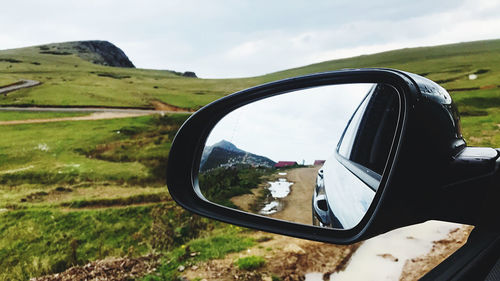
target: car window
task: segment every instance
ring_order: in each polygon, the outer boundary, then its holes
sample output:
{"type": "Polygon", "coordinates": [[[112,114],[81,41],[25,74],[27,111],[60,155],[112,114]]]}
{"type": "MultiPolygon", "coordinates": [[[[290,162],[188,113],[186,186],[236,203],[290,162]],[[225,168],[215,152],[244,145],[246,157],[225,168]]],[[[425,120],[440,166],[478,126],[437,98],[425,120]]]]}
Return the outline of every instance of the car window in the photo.
{"type": "Polygon", "coordinates": [[[339,147],[338,152],[344,157],[349,159],[355,138],[356,138],[357,129],[364,113],[368,102],[373,92],[373,88],[362,101],[362,102],[353,115],[347,126],[343,135],[339,143],[339,147]]]}
{"type": "Polygon", "coordinates": [[[356,164],[360,165],[369,169],[379,175],[382,175],[389,154],[397,123],[399,111],[399,101],[394,88],[383,84],[379,84],[372,89],[355,113],[347,126],[344,134],[339,143],[338,150],[339,154],[356,164]]]}

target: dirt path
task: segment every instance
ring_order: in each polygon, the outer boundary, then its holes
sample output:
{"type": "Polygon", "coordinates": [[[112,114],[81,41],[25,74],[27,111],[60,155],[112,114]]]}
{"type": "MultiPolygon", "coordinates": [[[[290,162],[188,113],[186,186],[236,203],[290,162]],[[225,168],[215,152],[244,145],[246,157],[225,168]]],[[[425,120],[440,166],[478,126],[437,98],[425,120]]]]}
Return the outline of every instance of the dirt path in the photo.
{"type": "Polygon", "coordinates": [[[232,203],[236,205],[239,208],[244,211],[255,213],[251,210],[252,204],[254,204],[258,199],[260,190],[261,190],[267,186],[267,183],[261,185],[257,188],[255,188],[251,190],[252,194],[245,194],[233,197],[230,199],[232,203]]]}
{"type": "MultiPolygon", "coordinates": [[[[86,112],[90,113],[97,112],[105,112],[128,113],[172,113],[178,111],[165,111],[152,109],[134,108],[128,108],[106,107],[77,107],[79,106],[71,107],[39,107],[35,106],[29,107],[5,106],[1,106],[0,111],[8,111],[31,112],[86,112]]],[[[188,112],[182,112],[185,113],[190,113],[188,112]]]]}
{"type": "Polygon", "coordinates": [[[173,112],[194,112],[194,110],[187,108],[182,108],[168,104],[158,100],[155,100],[151,101],[151,103],[154,107],[157,110],[173,112]]]}
{"type": "Polygon", "coordinates": [[[284,281],[299,280],[303,280],[305,274],[314,271],[328,272],[329,273],[338,271],[343,269],[346,265],[351,256],[359,246],[358,244],[343,246],[310,241],[279,235],[262,232],[257,232],[252,235],[256,241],[264,241],[245,251],[228,255],[224,258],[191,265],[181,275],[189,280],[194,280],[197,278],[209,280],[272,280],[272,276],[277,277],[284,281]],[[233,263],[239,258],[249,256],[260,256],[265,258],[266,262],[261,268],[251,271],[240,269],[233,263]]]}
{"type": "Polygon", "coordinates": [[[34,119],[22,120],[0,121],[0,125],[10,125],[27,124],[44,123],[53,122],[72,121],[95,120],[111,119],[133,117],[153,114],[149,112],[138,112],[134,113],[120,112],[94,112],[89,115],[85,116],[70,117],[56,118],[34,119]]]}
{"type": "Polygon", "coordinates": [[[7,93],[17,90],[25,88],[33,87],[41,84],[41,82],[34,80],[21,80],[17,82],[12,84],[0,87],[0,94],[2,94],[6,97],[7,93]]]}
{"type": "MultiPolygon", "coordinates": [[[[28,124],[53,122],[70,121],[95,120],[121,118],[140,116],[152,114],[181,113],[192,113],[193,110],[170,105],[160,101],[155,100],[151,102],[155,110],[132,108],[109,108],[73,107],[18,107],[12,106],[0,107],[0,111],[14,111],[37,112],[89,112],[90,115],[86,116],[72,117],[54,118],[22,120],[0,121],[0,125],[5,125],[28,124]]],[[[37,86],[41,84],[41,82],[33,80],[24,79],[14,83],[0,87],[0,94],[8,95],[7,93],[21,89],[37,86]]]]}
{"type": "Polygon", "coordinates": [[[26,107],[4,106],[0,106],[0,111],[9,111],[32,112],[86,112],[90,113],[99,112],[129,113],[133,114],[138,113],[148,113],[152,114],[159,113],[157,114],[178,113],[192,113],[192,111],[168,110],[153,109],[133,108],[127,108],[105,107],[43,107],[26,107]]]}
{"type": "Polygon", "coordinates": [[[303,168],[299,168],[287,171],[287,175],[285,176],[289,182],[293,182],[290,193],[286,198],[281,199],[284,203],[284,209],[271,215],[271,217],[284,220],[311,225],[312,223],[312,207],[311,203],[316,177],[320,166],[314,166],[316,167],[303,168]]]}
{"type": "Polygon", "coordinates": [[[0,107],[0,111],[34,112],[76,112],[87,113],[90,115],[84,116],[69,117],[36,119],[20,120],[0,121],[0,125],[10,125],[25,124],[42,123],[53,122],[70,121],[93,120],[123,118],[141,116],[155,114],[186,113],[193,113],[190,111],[168,110],[155,110],[127,108],[109,108],[87,107],[14,107],[10,106],[8,107],[0,107]]]}
{"type": "MultiPolygon", "coordinates": [[[[300,223],[310,225],[312,224],[312,211],[311,200],[314,188],[316,176],[320,166],[314,166],[316,167],[298,168],[279,172],[287,174],[285,175],[281,175],[277,174],[272,176],[276,181],[280,178],[286,178],[287,181],[293,183],[290,188],[290,192],[288,196],[274,200],[279,201],[280,209],[279,211],[268,216],[278,219],[300,223]]],[[[242,210],[252,212],[251,208],[260,198],[260,193],[262,189],[270,187],[267,181],[252,190],[252,194],[245,194],[233,197],[231,201],[242,210]]]]}

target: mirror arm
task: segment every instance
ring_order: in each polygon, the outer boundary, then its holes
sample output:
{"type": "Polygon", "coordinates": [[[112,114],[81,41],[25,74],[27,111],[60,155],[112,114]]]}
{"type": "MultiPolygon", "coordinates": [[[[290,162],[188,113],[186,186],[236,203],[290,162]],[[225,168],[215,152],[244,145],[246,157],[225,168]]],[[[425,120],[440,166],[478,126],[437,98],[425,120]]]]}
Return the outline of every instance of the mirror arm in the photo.
{"type": "Polygon", "coordinates": [[[492,148],[480,147],[466,147],[454,157],[450,165],[450,181],[455,182],[459,182],[476,178],[489,174],[494,170],[496,160],[498,159],[499,155],[498,151],[492,148]]]}
{"type": "Polygon", "coordinates": [[[450,174],[454,176],[455,182],[447,185],[443,187],[442,200],[446,203],[444,213],[446,220],[454,220],[457,222],[470,224],[496,232],[500,232],[500,227],[497,222],[500,209],[498,202],[500,198],[500,152],[491,148],[486,148],[466,147],[464,151],[455,158],[450,166],[450,174]]]}
{"type": "MultiPolygon", "coordinates": [[[[495,170],[491,178],[491,182],[490,187],[487,194],[485,194],[485,199],[481,209],[480,220],[477,227],[482,227],[488,230],[493,232],[500,233],[500,226],[498,223],[498,215],[500,212],[500,204],[498,204],[500,197],[500,157],[495,160],[495,170]]],[[[496,149],[499,154],[500,156],[500,149],[496,149]]]]}
{"type": "MultiPolygon", "coordinates": [[[[419,173],[425,175],[430,173],[429,177],[420,177],[422,181],[417,180],[409,182],[407,179],[415,173],[414,167],[406,163],[400,165],[395,172],[397,176],[392,184],[395,188],[390,190],[375,219],[370,232],[366,237],[372,237],[396,228],[424,222],[430,220],[439,220],[472,225],[500,233],[500,225],[498,225],[498,215],[500,211],[500,160],[500,151],[489,148],[479,148],[467,147],[451,161],[437,163],[419,173]],[[446,182],[436,182],[440,178],[445,178],[446,182]],[[393,216],[396,209],[399,215],[393,216]]],[[[417,166],[424,166],[426,160],[419,158],[417,166]]],[[[409,161],[416,158],[408,157],[403,157],[409,161]]]]}

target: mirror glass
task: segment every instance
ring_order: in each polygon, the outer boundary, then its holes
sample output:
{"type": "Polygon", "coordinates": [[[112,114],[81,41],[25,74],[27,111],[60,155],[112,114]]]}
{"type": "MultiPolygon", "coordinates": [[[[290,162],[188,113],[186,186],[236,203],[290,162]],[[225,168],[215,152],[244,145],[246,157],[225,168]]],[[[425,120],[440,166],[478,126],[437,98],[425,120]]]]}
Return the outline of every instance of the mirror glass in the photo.
{"type": "Polygon", "coordinates": [[[208,200],[217,204],[260,215],[302,224],[341,229],[349,229],[355,227],[366,213],[377,191],[392,145],[399,116],[399,96],[391,85],[370,83],[333,85],[302,89],[259,100],[234,110],[217,123],[207,139],[200,163],[198,178],[200,192],[208,200]]]}

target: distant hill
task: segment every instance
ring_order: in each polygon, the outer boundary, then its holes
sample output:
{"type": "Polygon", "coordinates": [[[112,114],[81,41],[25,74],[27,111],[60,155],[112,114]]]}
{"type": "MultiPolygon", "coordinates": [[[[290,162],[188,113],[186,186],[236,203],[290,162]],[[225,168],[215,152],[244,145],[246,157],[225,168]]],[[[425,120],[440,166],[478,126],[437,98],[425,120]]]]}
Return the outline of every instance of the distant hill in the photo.
{"type": "Polygon", "coordinates": [[[41,82],[39,86],[12,92],[0,98],[0,106],[98,106],[156,108],[158,102],[165,103],[173,108],[188,109],[196,109],[224,95],[227,85],[209,82],[197,78],[195,73],[191,71],[181,72],[170,70],[154,70],[135,68],[133,63],[121,49],[108,41],[76,41],[71,42],[53,43],[21,48],[0,50],[0,87],[13,84],[23,80],[33,80],[41,82]]]}
{"type": "Polygon", "coordinates": [[[0,106],[14,105],[29,106],[107,106],[153,108],[156,101],[182,108],[197,109],[225,95],[247,88],[279,79],[320,72],[331,71],[347,68],[378,67],[394,68],[419,74],[435,81],[451,92],[455,101],[462,104],[461,111],[469,110],[469,114],[485,114],[470,106],[470,102],[473,97],[476,102],[487,97],[489,101],[480,103],[487,105],[497,105],[500,93],[500,40],[496,39],[427,47],[409,48],[328,61],[253,77],[233,79],[197,79],[195,73],[133,68],[120,53],[119,48],[105,41],[82,41],[50,44],[16,49],[0,50],[0,86],[11,84],[23,80],[34,80],[42,82],[40,86],[10,93],[0,99],[0,106]],[[106,50],[106,55],[102,56],[102,50],[106,50]]]}
{"type": "Polygon", "coordinates": [[[238,148],[232,143],[225,140],[221,140],[221,141],[211,146],[206,147],[203,153],[200,166],[200,171],[204,171],[223,166],[229,167],[234,165],[241,164],[245,164],[254,166],[258,166],[273,167],[275,162],[270,159],[266,157],[250,153],[245,151],[238,148]]]}
{"type": "Polygon", "coordinates": [[[94,40],[90,41],[79,41],[49,44],[38,46],[41,54],[66,55],[74,54],[83,59],[92,63],[107,66],[122,67],[135,68],[133,64],[122,50],[113,44],[107,41],[94,40]]]}
{"type": "Polygon", "coordinates": [[[488,40],[465,42],[435,46],[398,49],[367,55],[362,55],[348,58],[331,60],[268,74],[266,77],[281,78],[342,69],[351,68],[381,67],[398,69],[419,74],[435,81],[448,90],[500,84],[500,39],[488,40]],[[469,74],[479,73],[477,80],[469,80],[469,74]]]}

